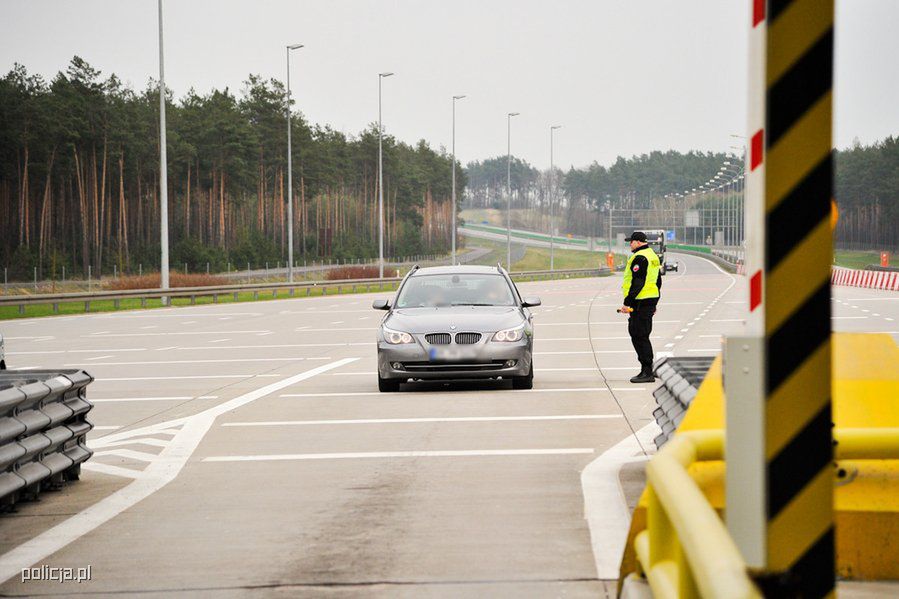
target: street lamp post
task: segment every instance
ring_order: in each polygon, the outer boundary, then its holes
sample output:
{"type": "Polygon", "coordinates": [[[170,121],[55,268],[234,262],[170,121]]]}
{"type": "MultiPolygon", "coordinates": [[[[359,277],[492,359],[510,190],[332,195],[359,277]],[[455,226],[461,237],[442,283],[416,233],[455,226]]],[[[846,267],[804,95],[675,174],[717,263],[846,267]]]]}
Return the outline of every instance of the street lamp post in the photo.
{"type": "Polygon", "coordinates": [[[287,163],[288,187],[288,281],[292,283],[294,279],[293,274],[294,263],[293,254],[293,230],[294,226],[293,211],[292,180],[292,153],[291,130],[291,108],[290,71],[290,51],[303,48],[303,44],[286,45],[287,87],[286,116],[287,122],[287,163]]]}
{"type": "Polygon", "coordinates": [[[554,160],[553,151],[554,149],[553,134],[555,130],[562,128],[562,125],[555,125],[550,127],[550,158],[551,162],[550,175],[550,248],[550,271],[554,270],[554,231],[553,210],[555,198],[554,175],[554,160]]]}
{"type": "Polygon", "coordinates": [[[511,118],[520,114],[516,112],[511,112],[507,114],[507,268],[510,273],[512,269],[511,266],[511,118]]]}
{"type": "Polygon", "coordinates": [[[463,95],[455,95],[452,99],[452,190],[452,243],[451,247],[452,259],[452,265],[456,265],[456,249],[457,227],[456,220],[457,216],[456,201],[456,172],[455,149],[455,106],[456,100],[463,99],[467,96],[463,95]]]}
{"type": "Polygon", "coordinates": [[[383,168],[382,145],[383,128],[382,123],[382,103],[381,99],[382,79],[391,76],[395,73],[389,72],[379,73],[378,109],[379,115],[378,123],[379,127],[378,146],[379,152],[378,157],[379,173],[378,177],[379,181],[379,278],[383,278],[384,274],[384,216],[383,193],[383,168]]]}
{"type": "MultiPolygon", "coordinates": [[[[160,75],[159,84],[160,108],[160,231],[161,253],[160,272],[161,276],[160,289],[164,291],[169,289],[169,260],[168,227],[167,174],[167,152],[165,106],[164,58],[163,43],[163,17],[162,0],[158,0],[159,58],[159,71],[160,75]]],[[[162,305],[168,305],[169,298],[165,296],[161,298],[162,305]]]]}

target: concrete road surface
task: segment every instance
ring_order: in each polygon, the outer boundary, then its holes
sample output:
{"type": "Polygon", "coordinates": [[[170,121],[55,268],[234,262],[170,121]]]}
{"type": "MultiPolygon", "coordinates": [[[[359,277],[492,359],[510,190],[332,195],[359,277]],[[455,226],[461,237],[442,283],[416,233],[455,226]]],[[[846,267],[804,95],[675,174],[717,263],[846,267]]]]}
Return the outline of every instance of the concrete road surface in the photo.
{"type": "MultiPolygon", "coordinates": [[[[411,384],[390,395],[376,391],[374,331],[382,313],[369,309],[375,295],[341,296],[0,322],[11,367],[82,367],[97,377],[90,389],[93,455],[80,480],[0,518],[0,592],[10,595],[62,594],[260,596],[316,595],[433,596],[612,596],[631,506],[643,485],[639,465],[652,450],[652,385],[632,385],[626,380],[638,370],[623,318],[614,312],[620,303],[620,277],[525,283],[521,291],[544,299],[536,312],[535,387],[528,391],[512,391],[508,383],[411,384]],[[21,581],[23,567],[92,567],[89,582],[21,581]]],[[[652,339],[656,350],[684,356],[718,353],[721,335],[741,332],[746,302],[746,280],[725,273],[703,259],[679,255],[683,268],[666,276],[652,339]]],[[[834,324],[838,329],[898,331],[899,300],[883,291],[836,290],[834,324]]]]}

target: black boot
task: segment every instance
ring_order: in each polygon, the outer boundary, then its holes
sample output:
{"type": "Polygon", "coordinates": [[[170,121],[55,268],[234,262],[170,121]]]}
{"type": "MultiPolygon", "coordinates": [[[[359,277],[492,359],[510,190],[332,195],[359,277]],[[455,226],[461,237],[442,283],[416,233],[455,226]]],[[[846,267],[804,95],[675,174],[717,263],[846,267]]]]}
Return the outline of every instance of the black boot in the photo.
{"type": "Polygon", "coordinates": [[[630,380],[631,383],[650,383],[656,381],[651,369],[643,368],[640,373],[636,376],[632,377],[630,380]]]}

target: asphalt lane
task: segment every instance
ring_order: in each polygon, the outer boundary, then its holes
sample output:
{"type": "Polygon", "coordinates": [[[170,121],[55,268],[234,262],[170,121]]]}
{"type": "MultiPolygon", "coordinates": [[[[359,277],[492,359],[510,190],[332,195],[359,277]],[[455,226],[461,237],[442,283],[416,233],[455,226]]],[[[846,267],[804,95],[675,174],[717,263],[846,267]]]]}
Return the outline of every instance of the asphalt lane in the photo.
{"type": "MultiPolygon", "coordinates": [[[[374,332],[382,313],[370,309],[374,294],[50,318],[2,323],[11,367],[83,367],[97,378],[91,387],[94,454],[80,481],[0,519],[0,572],[7,575],[26,565],[92,566],[92,580],[73,587],[54,582],[21,582],[17,575],[0,587],[5,594],[202,592],[220,596],[254,594],[485,595],[592,595],[615,592],[606,564],[620,557],[619,531],[627,528],[627,517],[595,529],[591,509],[602,515],[623,499],[615,479],[612,493],[597,496],[585,512],[582,471],[638,432],[652,432],[652,385],[632,385],[626,380],[638,370],[623,316],[618,315],[620,277],[524,283],[521,292],[542,297],[544,306],[536,309],[535,389],[514,392],[507,383],[411,384],[390,395],[376,391],[374,332]]],[[[742,331],[746,300],[746,282],[699,258],[680,256],[681,272],[667,274],[652,339],[657,353],[703,355],[719,352],[721,336],[742,331]]],[[[835,291],[835,327],[888,330],[899,304],[879,292],[835,291]]]]}

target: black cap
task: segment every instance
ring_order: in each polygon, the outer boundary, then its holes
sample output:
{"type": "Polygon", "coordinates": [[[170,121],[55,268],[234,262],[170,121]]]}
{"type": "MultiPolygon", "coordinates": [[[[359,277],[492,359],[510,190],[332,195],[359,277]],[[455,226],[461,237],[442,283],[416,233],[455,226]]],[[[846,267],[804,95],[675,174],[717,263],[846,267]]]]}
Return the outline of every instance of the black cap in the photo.
{"type": "Polygon", "coordinates": [[[630,236],[625,238],[625,241],[634,241],[647,242],[647,238],[645,233],[638,231],[634,231],[630,236]]]}

